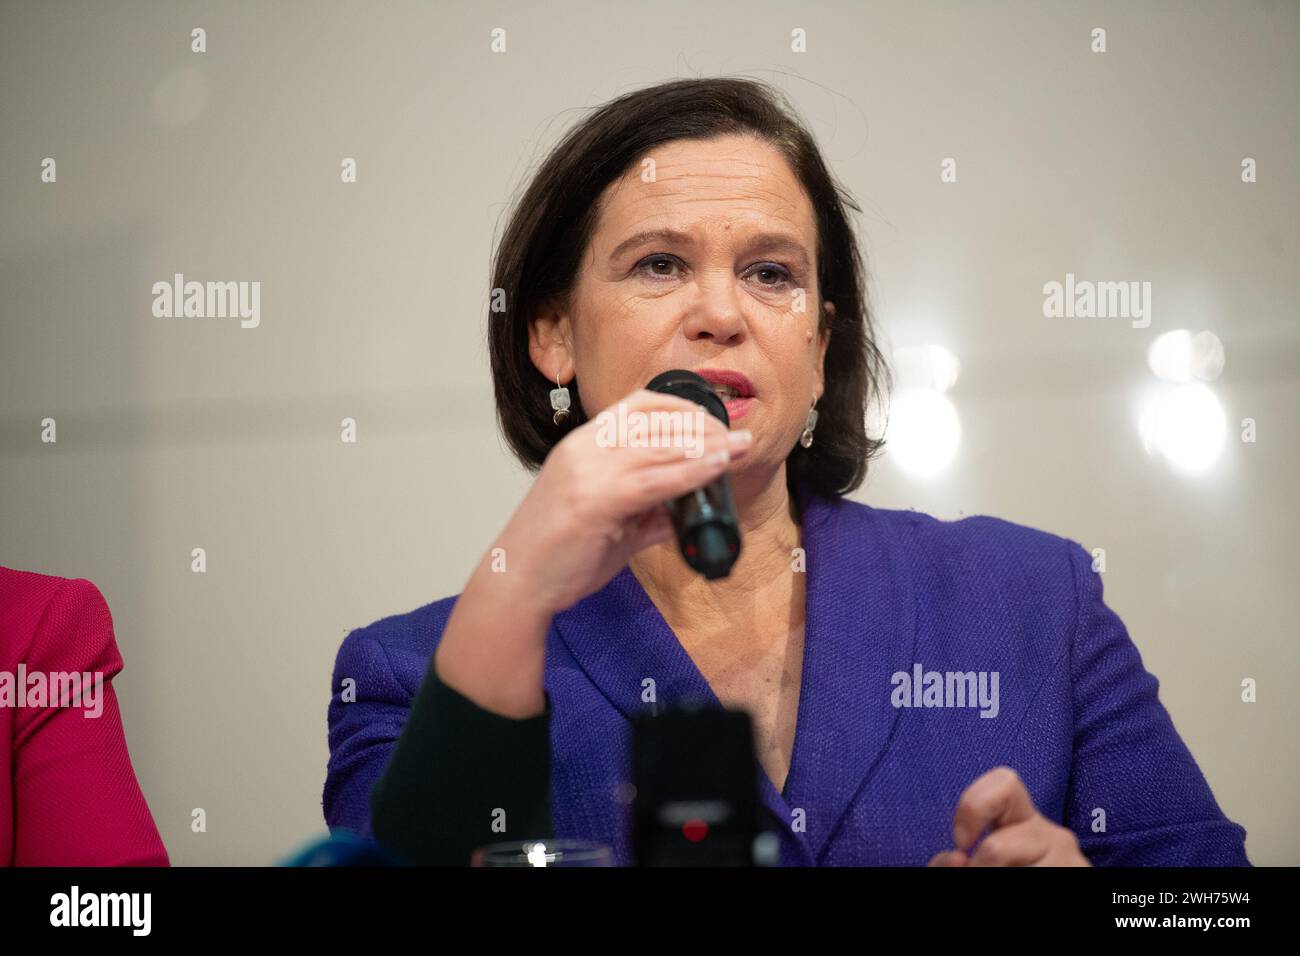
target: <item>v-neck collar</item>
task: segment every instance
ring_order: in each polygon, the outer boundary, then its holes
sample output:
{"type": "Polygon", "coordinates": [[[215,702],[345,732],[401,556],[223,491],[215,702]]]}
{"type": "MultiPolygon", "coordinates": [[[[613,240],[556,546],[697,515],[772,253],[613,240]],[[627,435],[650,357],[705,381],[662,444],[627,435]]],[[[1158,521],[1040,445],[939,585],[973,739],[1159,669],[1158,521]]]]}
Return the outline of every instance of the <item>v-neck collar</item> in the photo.
{"type": "MultiPolygon", "coordinates": [[[[839,497],[827,498],[801,485],[802,541],[807,576],[802,674],[794,743],[783,795],[760,765],[761,800],[782,827],[802,819],[803,827],[791,831],[811,863],[820,857],[844,814],[889,743],[899,711],[890,704],[891,674],[910,671],[915,647],[915,619],[911,580],[890,524],[870,506],[839,497]]],[[[724,706],[627,565],[606,586],[555,617],[556,631],[587,676],[619,711],[629,719],[650,708],[642,700],[645,679],[653,679],[658,708],[692,704],[718,708],[724,706]]]]}

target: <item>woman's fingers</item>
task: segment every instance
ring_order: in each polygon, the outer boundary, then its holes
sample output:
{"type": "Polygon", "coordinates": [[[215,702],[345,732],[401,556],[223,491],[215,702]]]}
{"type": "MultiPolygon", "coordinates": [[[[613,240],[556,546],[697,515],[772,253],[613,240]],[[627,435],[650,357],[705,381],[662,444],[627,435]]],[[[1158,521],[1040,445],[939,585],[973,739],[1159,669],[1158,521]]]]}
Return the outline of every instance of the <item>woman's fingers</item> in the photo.
{"type": "Polygon", "coordinates": [[[704,486],[728,469],[732,462],[742,456],[748,449],[750,441],[746,434],[733,433],[719,442],[710,443],[706,451],[698,457],[638,468],[631,471],[622,479],[623,491],[622,506],[626,513],[636,514],[704,486]]]}
{"type": "MultiPolygon", "coordinates": [[[[634,468],[692,460],[705,456],[709,451],[728,446],[728,436],[746,434],[740,431],[728,431],[722,423],[714,419],[715,427],[707,428],[701,434],[689,436],[685,441],[675,440],[670,435],[654,444],[637,444],[613,447],[610,451],[619,455],[618,463],[623,467],[634,468]]],[[[740,447],[732,443],[733,448],[740,447]]]]}
{"type": "Polygon", "coordinates": [[[966,854],[959,850],[950,850],[936,854],[931,859],[927,865],[931,867],[959,867],[968,865],[968,858],[966,854]]]}
{"type": "Polygon", "coordinates": [[[991,832],[970,857],[969,865],[975,867],[1001,867],[1033,865],[1044,858],[1050,849],[1049,835],[1036,818],[991,832]]]}
{"type": "Polygon", "coordinates": [[[567,510],[581,526],[595,531],[620,554],[629,554],[673,537],[674,532],[665,503],[710,483],[746,454],[754,441],[749,430],[731,430],[700,405],[681,397],[640,389],[607,408],[566,437],[547,460],[569,506],[567,510]]]}
{"type": "Polygon", "coordinates": [[[1026,786],[1013,769],[1003,766],[989,771],[974,781],[961,795],[954,816],[953,836],[956,849],[932,857],[931,865],[965,865],[983,867],[1021,866],[1090,866],[1073,831],[1044,817],[1035,807],[1026,786]],[[975,849],[970,848],[987,826],[989,832],[975,849]],[[959,854],[966,859],[963,864],[948,863],[959,854]]]}
{"type": "Polygon", "coordinates": [[[631,553],[635,553],[647,547],[672,540],[676,534],[669,511],[661,504],[652,508],[635,520],[635,528],[630,547],[631,553]]]}
{"type": "Polygon", "coordinates": [[[977,779],[961,794],[954,815],[953,837],[956,849],[968,850],[986,827],[1000,828],[1031,819],[1038,814],[1026,788],[1014,770],[1005,766],[992,769],[977,779]]]}

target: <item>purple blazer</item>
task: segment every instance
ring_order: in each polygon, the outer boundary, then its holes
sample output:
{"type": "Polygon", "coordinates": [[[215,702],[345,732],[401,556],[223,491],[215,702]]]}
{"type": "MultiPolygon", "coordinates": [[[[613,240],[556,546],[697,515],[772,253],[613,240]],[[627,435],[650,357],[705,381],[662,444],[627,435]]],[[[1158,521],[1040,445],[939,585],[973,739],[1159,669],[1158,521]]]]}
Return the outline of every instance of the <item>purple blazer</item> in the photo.
{"type": "MultiPolygon", "coordinates": [[[[1160,700],[1157,686],[1119,617],[1103,602],[1101,574],[1091,570],[1091,555],[1075,541],[984,515],[946,522],[912,510],[888,510],[802,491],[806,586],[805,656],[793,754],[784,794],[760,771],[761,800],[780,839],[781,865],[925,865],[933,854],[950,847],[953,811],[964,788],[999,764],[1017,770],[1042,815],[1075,831],[1084,854],[1096,865],[1247,865],[1244,828],[1226,818],[1160,700]]],[[[555,617],[548,637],[544,684],[551,703],[551,792],[555,836],[595,839],[613,846],[619,864],[631,863],[626,812],[615,793],[629,774],[630,717],[643,710],[643,680],[653,678],[660,708],[694,699],[722,706],[630,570],[626,566],[602,589],[555,617]]],[[[330,754],[322,805],[328,827],[370,835],[369,794],[391,753],[456,598],[449,597],[352,631],[338,651],[328,715],[330,754]],[[342,704],[339,692],[346,677],[356,680],[357,700],[342,704]]]]}

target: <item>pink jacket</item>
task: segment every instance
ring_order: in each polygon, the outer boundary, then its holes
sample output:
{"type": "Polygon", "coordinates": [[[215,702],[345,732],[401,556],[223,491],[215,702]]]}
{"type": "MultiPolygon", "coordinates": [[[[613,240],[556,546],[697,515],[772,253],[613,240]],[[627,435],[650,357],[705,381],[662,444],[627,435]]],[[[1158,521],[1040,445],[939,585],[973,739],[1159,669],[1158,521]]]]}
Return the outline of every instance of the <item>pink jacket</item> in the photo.
{"type": "Polygon", "coordinates": [[[170,865],[167,853],[133,771],[111,680],[123,667],[108,606],[93,582],[0,568],[0,865],[37,866],[101,866],[170,865]],[[72,674],[91,674],[83,696],[72,697],[72,674]],[[93,688],[96,674],[102,682],[97,693],[93,688]]]}

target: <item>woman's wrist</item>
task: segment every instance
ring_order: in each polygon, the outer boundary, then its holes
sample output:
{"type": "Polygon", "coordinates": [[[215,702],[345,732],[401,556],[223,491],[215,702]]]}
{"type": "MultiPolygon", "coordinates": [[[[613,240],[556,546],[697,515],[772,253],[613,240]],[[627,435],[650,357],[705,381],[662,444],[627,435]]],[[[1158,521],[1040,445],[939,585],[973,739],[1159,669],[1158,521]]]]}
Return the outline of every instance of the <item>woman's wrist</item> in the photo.
{"type": "Polygon", "coordinates": [[[453,609],[431,664],[441,682],[482,707],[515,719],[536,716],[544,711],[543,677],[546,639],[553,615],[523,574],[506,564],[494,563],[495,543],[471,576],[453,609]]]}

